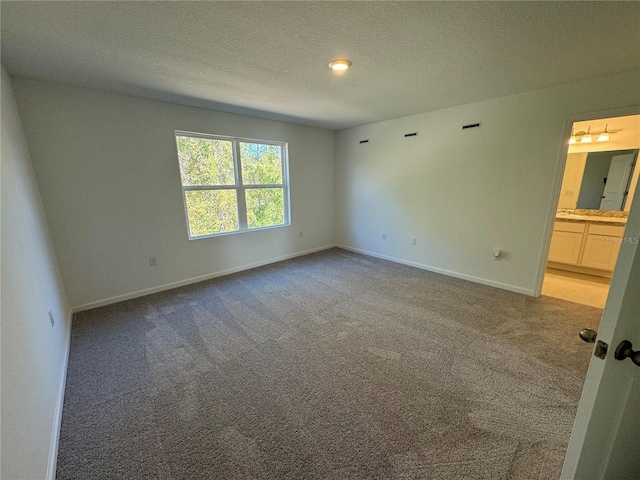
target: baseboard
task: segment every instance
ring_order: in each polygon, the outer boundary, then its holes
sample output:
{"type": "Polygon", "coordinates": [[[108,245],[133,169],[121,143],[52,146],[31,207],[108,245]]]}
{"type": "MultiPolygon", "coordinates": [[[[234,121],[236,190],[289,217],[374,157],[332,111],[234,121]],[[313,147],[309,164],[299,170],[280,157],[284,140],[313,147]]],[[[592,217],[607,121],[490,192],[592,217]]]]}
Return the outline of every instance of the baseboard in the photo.
{"type": "Polygon", "coordinates": [[[163,291],[231,274],[286,260],[297,257],[306,255],[336,247],[335,243],[316,248],[283,256],[273,258],[263,261],[232,268],[208,274],[190,278],[137,291],[108,298],[93,302],[86,303],[72,307],[71,311],[74,313],[128,300],[163,291]]]}
{"type": "Polygon", "coordinates": [[[612,279],[613,272],[611,271],[602,270],[579,266],[564,264],[548,261],[547,264],[547,268],[566,271],[588,275],[612,279]]]}
{"type": "Polygon", "coordinates": [[[494,281],[487,279],[464,274],[423,264],[402,259],[344,245],[338,244],[336,247],[362,254],[418,268],[440,274],[473,282],[529,296],[536,296],[533,289],[527,289],[513,285],[494,281]]]}
{"type": "Polygon", "coordinates": [[[73,313],[70,309],[69,314],[69,321],[62,369],[59,388],[59,392],[55,411],[53,424],[47,469],[46,480],[55,480],[56,474],[58,450],[63,410],[67,373],[69,359],[71,335],[71,329],[73,317],[73,313]]]}

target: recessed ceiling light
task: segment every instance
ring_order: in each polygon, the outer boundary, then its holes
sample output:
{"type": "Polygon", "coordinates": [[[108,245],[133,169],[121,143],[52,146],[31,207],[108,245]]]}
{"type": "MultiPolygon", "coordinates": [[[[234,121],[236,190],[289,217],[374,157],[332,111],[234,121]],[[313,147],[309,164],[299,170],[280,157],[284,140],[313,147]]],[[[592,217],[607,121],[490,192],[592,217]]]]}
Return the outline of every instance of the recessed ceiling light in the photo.
{"type": "Polygon", "coordinates": [[[348,69],[352,64],[353,63],[349,60],[345,59],[336,59],[329,64],[329,68],[330,68],[335,71],[343,71],[348,69]]]}

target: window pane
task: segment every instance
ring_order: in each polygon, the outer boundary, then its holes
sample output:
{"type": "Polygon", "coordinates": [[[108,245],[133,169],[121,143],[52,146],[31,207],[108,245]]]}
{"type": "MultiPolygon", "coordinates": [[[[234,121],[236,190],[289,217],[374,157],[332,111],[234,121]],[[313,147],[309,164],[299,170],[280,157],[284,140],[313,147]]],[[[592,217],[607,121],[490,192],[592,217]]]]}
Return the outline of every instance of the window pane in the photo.
{"type": "Polygon", "coordinates": [[[240,142],[240,153],[242,168],[242,180],[245,185],[276,184],[283,184],[282,171],[282,147],[278,145],[272,145],[240,142]]]}
{"type": "Polygon", "coordinates": [[[282,188],[266,188],[262,189],[246,189],[247,218],[248,228],[257,228],[284,224],[284,204],[283,199],[284,197],[282,188]]]}
{"type": "Polygon", "coordinates": [[[177,147],[182,181],[182,186],[223,185],[235,185],[232,141],[184,136],[176,136],[177,147]]]}
{"type": "Polygon", "coordinates": [[[191,190],[185,192],[188,214],[190,235],[193,237],[235,231],[239,229],[237,201],[236,190],[191,190]]]}

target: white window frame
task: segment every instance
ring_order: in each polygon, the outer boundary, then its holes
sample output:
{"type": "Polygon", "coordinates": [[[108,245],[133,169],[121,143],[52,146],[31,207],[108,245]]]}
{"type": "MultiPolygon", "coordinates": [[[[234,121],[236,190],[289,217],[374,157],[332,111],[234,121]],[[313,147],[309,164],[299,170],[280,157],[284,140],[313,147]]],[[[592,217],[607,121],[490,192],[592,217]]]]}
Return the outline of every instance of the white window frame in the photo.
{"type": "Polygon", "coordinates": [[[189,240],[194,240],[270,229],[290,226],[290,196],[288,150],[288,143],[285,142],[208,134],[178,130],[174,130],[174,136],[176,143],[176,157],[180,169],[180,161],[177,149],[177,136],[185,136],[215,140],[232,141],[232,146],[235,180],[235,185],[206,185],[188,186],[182,185],[182,176],[180,172],[180,179],[187,231],[189,240]],[[186,192],[196,190],[235,190],[237,198],[238,220],[239,226],[238,230],[195,236],[191,235],[186,197],[186,192]],[[243,184],[242,173],[242,165],[239,146],[240,142],[281,146],[282,184],[243,184]],[[284,220],[283,224],[252,228],[248,228],[245,190],[279,188],[283,189],[283,198],[284,220]]]}

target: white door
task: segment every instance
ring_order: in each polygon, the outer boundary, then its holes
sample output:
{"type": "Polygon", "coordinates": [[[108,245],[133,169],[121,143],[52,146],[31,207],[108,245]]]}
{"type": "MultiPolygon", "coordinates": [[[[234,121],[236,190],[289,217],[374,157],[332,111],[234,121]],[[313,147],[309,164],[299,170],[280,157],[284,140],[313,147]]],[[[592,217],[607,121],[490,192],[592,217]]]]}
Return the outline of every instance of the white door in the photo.
{"type": "Polygon", "coordinates": [[[608,352],[604,360],[592,356],[562,472],[561,479],[590,480],[640,480],[640,366],[636,366],[629,358],[621,361],[614,358],[616,347],[624,340],[632,341],[634,350],[640,350],[640,249],[638,244],[640,240],[640,195],[636,195],[631,209],[620,252],[612,280],[610,292],[602,316],[597,339],[608,343],[608,352]]]}
{"type": "Polygon", "coordinates": [[[633,165],[635,153],[619,155],[613,157],[611,163],[599,210],[621,210],[633,165]]]}

